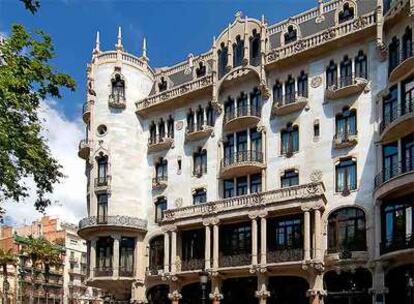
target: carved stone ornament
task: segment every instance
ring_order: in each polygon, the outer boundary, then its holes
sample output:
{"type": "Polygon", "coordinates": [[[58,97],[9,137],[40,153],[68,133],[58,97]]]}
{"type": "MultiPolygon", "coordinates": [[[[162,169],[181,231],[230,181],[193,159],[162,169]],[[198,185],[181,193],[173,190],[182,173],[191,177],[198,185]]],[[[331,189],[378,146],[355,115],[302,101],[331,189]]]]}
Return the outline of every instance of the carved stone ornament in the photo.
{"type": "Polygon", "coordinates": [[[183,204],[183,199],[181,198],[177,198],[175,201],[175,207],[177,208],[181,208],[183,204]]]}
{"type": "Polygon", "coordinates": [[[259,290],[261,291],[256,291],[255,294],[256,297],[261,300],[268,299],[266,298],[270,297],[270,292],[266,290],[259,290]]]}
{"type": "Polygon", "coordinates": [[[178,121],[176,124],[176,129],[178,130],[182,130],[183,126],[183,121],[178,121]]]}
{"type": "Polygon", "coordinates": [[[335,29],[332,28],[325,30],[322,36],[322,38],[325,42],[326,41],[330,40],[336,37],[336,34],[335,29]]]}
{"type": "Polygon", "coordinates": [[[192,69],[189,67],[188,67],[184,70],[184,74],[186,75],[190,75],[192,73],[192,69]]]}
{"type": "Polygon", "coordinates": [[[384,62],[387,58],[388,53],[388,49],[386,45],[382,42],[378,42],[376,49],[377,48],[378,59],[382,62],[384,62]]]}
{"type": "Polygon", "coordinates": [[[367,21],[362,17],[360,17],[353,22],[353,26],[354,30],[358,30],[361,29],[367,25],[367,21]]]}
{"type": "Polygon", "coordinates": [[[296,42],[294,46],[294,52],[298,53],[299,52],[303,51],[306,47],[306,43],[304,41],[300,40],[301,41],[296,42]]]}
{"type": "Polygon", "coordinates": [[[320,170],[313,170],[310,175],[310,180],[313,182],[318,182],[322,181],[323,175],[322,171],[320,170]]]}
{"type": "Polygon", "coordinates": [[[269,62],[276,61],[279,57],[279,52],[276,50],[272,50],[267,56],[267,61],[269,62]]]}
{"type": "Polygon", "coordinates": [[[314,88],[318,88],[322,83],[322,77],[320,76],[316,76],[312,78],[311,83],[311,87],[314,88]]]}
{"type": "Polygon", "coordinates": [[[168,298],[172,301],[178,301],[182,299],[182,295],[180,294],[178,290],[174,290],[174,291],[168,294],[168,298]]]}
{"type": "Polygon", "coordinates": [[[215,301],[221,301],[223,299],[223,295],[220,293],[216,291],[214,293],[210,293],[209,296],[210,300],[215,301]]]}

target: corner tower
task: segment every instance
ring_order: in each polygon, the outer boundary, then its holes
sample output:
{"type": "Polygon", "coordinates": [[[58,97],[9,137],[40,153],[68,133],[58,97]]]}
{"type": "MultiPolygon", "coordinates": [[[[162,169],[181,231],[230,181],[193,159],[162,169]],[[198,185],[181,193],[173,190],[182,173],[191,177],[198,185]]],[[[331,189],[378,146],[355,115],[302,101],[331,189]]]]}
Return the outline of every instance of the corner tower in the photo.
{"type": "Polygon", "coordinates": [[[145,40],[143,44],[143,53],[140,58],[123,51],[121,28],[119,28],[115,50],[101,52],[98,32],[91,62],[87,68],[87,100],[83,108],[83,119],[86,125],[86,138],[79,143],[79,156],[86,161],[88,217],[81,220],[78,234],[88,241],[89,272],[88,285],[104,288],[113,300],[130,300],[132,283],[143,280],[145,273],[145,265],[139,265],[137,257],[146,254],[143,240],[147,230],[146,209],[144,205],[150,198],[146,197],[145,183],[148,166],[146,159],[146,139],[139,120],[135,113],[135,101],[144,98],[149,94],[153,84],[153,73],[147,62],[145,40]]]}

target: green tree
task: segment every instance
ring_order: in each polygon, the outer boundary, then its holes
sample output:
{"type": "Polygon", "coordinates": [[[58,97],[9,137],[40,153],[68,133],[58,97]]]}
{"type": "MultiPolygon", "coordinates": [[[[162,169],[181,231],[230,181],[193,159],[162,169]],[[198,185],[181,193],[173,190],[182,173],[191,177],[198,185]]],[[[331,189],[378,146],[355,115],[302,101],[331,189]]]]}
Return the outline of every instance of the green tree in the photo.
{"type": "Polygon", "coordinates": [[[7,290],[9,285],[8,282],[8,266],[16,266],[16,265],[18,261],[16,256],[11,249],[6,250],[2,248],[0,248],[0,266],[2,270],[3,280],[4,280],[3,285],[3,303],[8,303],[8,290],[7,290]]]}
{"type": "MultiPolygon", "coordinates": [[[[61,167],[52,155],[45,139],[41,134],[42,122],[37,115],[41,103],[46,97],[61,98],[61,88],[75,89],[75,81],[67,74],[56,72],[49,62],[55,55],[51,38],[42,31],[37,31],[31,34],[21,25],[12,25],[11,34],[0,46],[0,203],[9,200],[20,201],[29,195],[29,188],[22,180],[27,177],[32,178],[35,184],[37,197],[35,203],[36,210],[43,211],[51,203],[46,194],[53,192],[53,185],[62,179],[61,167]]],[[[0,212],[4,213],[4,209],[0,208],[0,212]]]]}

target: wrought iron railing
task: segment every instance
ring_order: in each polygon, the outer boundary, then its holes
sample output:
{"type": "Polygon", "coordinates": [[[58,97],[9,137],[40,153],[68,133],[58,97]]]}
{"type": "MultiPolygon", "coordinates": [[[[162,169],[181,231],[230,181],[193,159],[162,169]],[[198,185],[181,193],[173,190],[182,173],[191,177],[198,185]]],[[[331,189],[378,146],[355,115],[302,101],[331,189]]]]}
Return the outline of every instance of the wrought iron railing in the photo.
{"type": "Polygon", "coordinates": [[[149,145],[152,145],[174,140],[172,139],[174,138],[168,135],[162,134],[164,135],[161,135],[149,137],[148,142],[149,145]]]}
{"type": "Polygon", "coordinates": [[[233,109],[226,111],[225,110],[224,118],[224,122],[226,123],[234,119],[243,117],[252,116],[260,118],[261,116],[261,108],[260,106],[246,105],[241,105],[243,106],[239,106],[235,109],[233,109]]]}
{"type": "Polygon", "coordinates": [[[157,275],[161,272],[162,272],[164,266],[161,264],[151,264],[149,265],[151,266],[147,267],[146,272],[151,275],[157,275]]]}
{"type": "Polygon", "coordinates": [[[261,151],[247,150],[245,151],[240,151],[234,152],[234,153],[223,158],[222,163],[222,167],[224,168],[231,165],[239,163],[248,162],[254,162],[263,163],[263,154],[261,151]]]}
{"type": "Polygon", "coordinates": [[[357,83],[357,78],[367,79],[367,74],[365,73],[360,73],[356,75],[355,74],[347,75],[342,75],[336,78],[328,80],[327,83],[327,87],[328,89],[332,88],[336,90],[336,89],[340,89],[349,86],[353,85],[357,83]]]}
{"type": "Polygon", "coordinates": [[[383,118],[380,124],[380,133],[382,134],[387,127],[394,121],[400,117],[406,114],[414,112],[414,88],[405,93],[404,100],[401,104],[398,102],[397,98],[392,98],[394,99],[387,101],[392,104],[388,111],[383,113],[383,118]]]}
{"type": "Polygon", "coordinates": [[[409,58],[414,56],[414,43],[407,43],[401,45],[397,53],[389,52],[389,74],[403,62],[409,58]]]}
{"type": "Polygon", "coordinates": [[[294,261],[299,261],[303,260],[303,248],[282,248],[284,249],[271,250],[267,251],[267,262],[270,263],[278,263],[294,261]]]}
{"type": "Polygon", "coordinates": [[[109,103],[111,106],[118,107],[125,107],[126,101],[126,99],[124,95],[122,94],[110,94],[109,97],[109,103]]]}
{"type": "Polygon", "coordinates": [[[355,130],[347,130],[343,132],[339,133],[336,133],[334,136],[334,141],[337,143],[345,143],[354,141],[356,136],[357,136],[357,130],[353,129],[355,130]]]}
{"type": "Polygon", "coordinates": [[[204,269],[205,264],[205,260],[204,259],[190,258],[192,259],[184,260],[181,263],[181,271],[197,270],[201,270],[204,269]]]}
{"type": "Polygon", "coordinates": [[[383,168],[383,170],[378,173],[375,178],[375,185],[376,189],[378,187],[389,180],[400,175],[410,172],[414,171],[414,157],[410,157],[412,158],[407,158],[405,159],[401,162],[397,162],[392,165],[388,167],[383,168]]]}
{"type": "Polygon", "coordinates": [[[94,183],[95,187],[107,186],[109,184],[110,176],[102,176],[104,177],[99,177],[95,178],[95,179],[94,183]]]}
{"type": "Polygon", "coordinates": [[[224,255],[220,256],[219,261],[219,267],[230,267],[241,266],[250,265],[252,260],[251,257],[251,253],[241,253],[228,255],[224,255]]]}
{"type": "Polygon", "coordinates": [[[282,106],[292,104],[299,101],[302,97],[302,99],[308,97],[308,91],[306,90],[302,91],[299,91],[285,94],[281,96],[279,96],[275,95],[274,100],[278,105],[278,106],[282,106]]]}
{"type": "Polygon", "coordinates": [[[113,268],[111,267],[98,267],[94,269],[94,276],[97,277],[109,277],[113,275],[113,268]]]}
{"type": "Polygon", "coordinates": [[[380,243],[380,250],[381,254],[385,254],[390,252],[394,252],[394,251],[407,249],[414,248],[414,234],[404,237],[394,237],[391,239],[384,241],[380,243]]]}
{"type": "Polygon", "coordinates": [[[106,220],[102,222],[98,221],[101,219],[96,216],[91,216],[93,217],[89,217],[82,219],[79,223],[79,229],[83,229],[103,224],[117,226],[121,226],[128,227],[145,230],[147,226],[147,221],[139,218],[126,216],[102,216],[102,219],[106,220]]]}

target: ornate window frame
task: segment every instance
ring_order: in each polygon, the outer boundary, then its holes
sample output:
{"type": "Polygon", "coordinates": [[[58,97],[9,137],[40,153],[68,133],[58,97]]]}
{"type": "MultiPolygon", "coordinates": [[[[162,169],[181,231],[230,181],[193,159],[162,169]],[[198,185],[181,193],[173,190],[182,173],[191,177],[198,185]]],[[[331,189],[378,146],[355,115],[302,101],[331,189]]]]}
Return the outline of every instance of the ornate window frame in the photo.
{"type": "MultiPolygon", "coordinates": [[[[341,1],[337,7],[335,13],[335,26],[339,25],[340,24],[339,19],[339,14],[344,11],[343,10],[345,5],[349,5],[349,8],[353,8],[354,12],[354,16],[352,20],[354,20],[357,18],[358,14],[358,7],[356,1],[352,0],[343,0],[345,1],[341,1]]],[[[347,22],[352,21],[350,20],[346,21],[344,22],[347,22]]]]}

